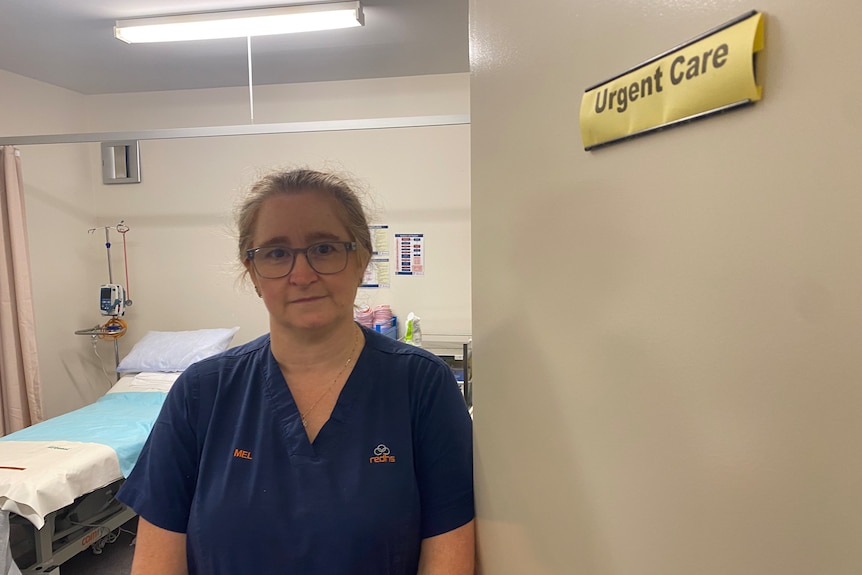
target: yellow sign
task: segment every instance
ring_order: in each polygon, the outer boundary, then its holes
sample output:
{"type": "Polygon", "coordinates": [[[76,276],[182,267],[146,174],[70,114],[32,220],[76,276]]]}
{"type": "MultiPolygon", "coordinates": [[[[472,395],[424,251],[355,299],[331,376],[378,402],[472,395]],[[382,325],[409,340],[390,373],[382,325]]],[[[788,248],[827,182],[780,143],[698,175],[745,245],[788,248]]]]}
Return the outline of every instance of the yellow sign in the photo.
{"type": "Polygon", "coordinates": [[[585,151],[661,128],[760,100],[762,89],[756,84],[753,53],[760,51],[764,46],[763,14],[750,12],[622,74],[586,90],[580,107],[580,126],[585,151]]]}

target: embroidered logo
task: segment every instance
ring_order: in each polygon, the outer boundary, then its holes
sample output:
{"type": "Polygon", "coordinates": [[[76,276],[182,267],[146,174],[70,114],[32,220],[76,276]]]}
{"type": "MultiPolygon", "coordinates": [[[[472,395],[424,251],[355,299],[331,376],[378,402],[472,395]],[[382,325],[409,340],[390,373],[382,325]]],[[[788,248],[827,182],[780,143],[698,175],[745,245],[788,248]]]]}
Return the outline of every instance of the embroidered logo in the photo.
{"type": "Polygon", "coordinates": [[[369,460],[370,463],[385,463],[389,462],[394,463],[396,459],[395,456],[391,455],[390,449],[384,444],[380,444],[373,450],[374,456],[370,457],[369,460]]]}
{"type": "Polygon", "coordinates": [[[249,460],[252,460],[252,457],[251,452],[243,450],[237,449],[235,449],[233,455],[234,457],[241,458],[249,460]]]}

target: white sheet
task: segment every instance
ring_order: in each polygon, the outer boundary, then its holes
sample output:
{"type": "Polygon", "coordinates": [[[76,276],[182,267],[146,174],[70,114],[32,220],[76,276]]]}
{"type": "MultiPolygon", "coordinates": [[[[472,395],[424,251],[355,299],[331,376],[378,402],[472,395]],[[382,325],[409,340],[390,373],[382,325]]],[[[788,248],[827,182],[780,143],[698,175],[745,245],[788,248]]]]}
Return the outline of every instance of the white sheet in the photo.
{"type": "Polygon", "coordinates": [[[5,575],[22,575],[13,559],[11,547],[9,543],[10,539],[9,513],[5,511],[0,511],[0,574],[5,575]]]}
{"type": "Polygon", "coordinates": [[[72,503],[76,497],[104,486],[122,477],[116,451],[103,444],[62,441],[28,441],[24,442],[4,442],[0,466],[0,509],[14,512],[26,518],[38,528],[44,526],[44,517],[50,513],[72,503]]]}
{"type": "Polygon", "coordinates": [[[107,393],[135,392],[162,392],[167,393],[180,374],[177,372],[168,373],[156,372],[144,372],[136,374],[128,374],[123,376],[112,387],[107,393]]]}

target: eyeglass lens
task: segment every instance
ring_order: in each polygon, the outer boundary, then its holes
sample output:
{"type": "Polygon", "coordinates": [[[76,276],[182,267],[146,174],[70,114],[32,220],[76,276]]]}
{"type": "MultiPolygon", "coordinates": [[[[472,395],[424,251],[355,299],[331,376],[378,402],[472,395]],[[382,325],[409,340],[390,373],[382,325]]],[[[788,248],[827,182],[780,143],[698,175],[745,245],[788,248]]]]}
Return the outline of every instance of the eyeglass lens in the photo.
{"type": "Polygon", "coordinates": [[[269,246],[256,249],[252,262],[259,275],[272,279],[286,276],[292,271],[298,254],[304,253],[311,268],[318,273],[325,274],[332,274],[337,273],[345,269],[348,259],[348,249],[344,243],[330,242],[320,242],[303,249],[294,249],[283,246],[269,246]]]}

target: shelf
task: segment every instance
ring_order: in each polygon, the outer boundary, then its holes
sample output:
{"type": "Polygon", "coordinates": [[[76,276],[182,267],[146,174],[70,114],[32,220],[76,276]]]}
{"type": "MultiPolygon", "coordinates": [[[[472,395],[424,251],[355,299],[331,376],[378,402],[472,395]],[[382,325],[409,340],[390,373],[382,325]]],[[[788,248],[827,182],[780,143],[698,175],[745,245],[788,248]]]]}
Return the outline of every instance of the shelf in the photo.
{"type": "Polygon", "coordinates": [[[471,342],[471,336],[467,335],[454,335],[428,334],[422,333],[422,347],[435,355],[453,357],[459,361],[463,359],[464,345],[470,346],[471,342]]]}
{"type": "Polygon", "coordinates": [[[435,334],[422,333],[422,348],[446,360],[454,372],[461,372],[463,380],[463,385],[462,389],[465,401],[468,407],[472,407],[472,339],[471,335],[435,334]]]}
{"type": "Polygon", "coordinates": [[[75,335],[101,336],[116,335],[121,330],[108,330],[97,326],[98,327],[74,331],[75,335]]]}

